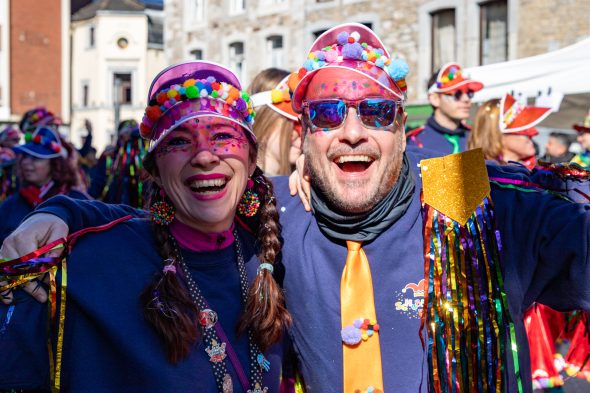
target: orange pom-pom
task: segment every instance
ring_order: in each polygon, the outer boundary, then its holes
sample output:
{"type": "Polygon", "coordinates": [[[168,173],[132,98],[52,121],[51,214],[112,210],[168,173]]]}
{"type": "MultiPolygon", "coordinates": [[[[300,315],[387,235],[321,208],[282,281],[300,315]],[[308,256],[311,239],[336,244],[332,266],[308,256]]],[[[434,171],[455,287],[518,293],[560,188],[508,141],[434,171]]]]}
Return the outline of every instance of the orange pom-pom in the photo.
{"type": "Polygon", "coordinates": [[[355,41],[355,39],[351,36],[349,36],[347,40],[349,44],[350,43],[354,43],[355,41]]]}
{"type": "Polygon", "coordinates": [[[196,82],[195,79],[189,79],[185,81],[184,80],[183,87],[185,87],[194,86],[196,82]]]}
{"type": "Polygon", "coordinates": [[[306,75],[307,71],[305,68],[301,67],[298,72],[298,74],[297,74],[300,79],[304,77],[306,75]]]}

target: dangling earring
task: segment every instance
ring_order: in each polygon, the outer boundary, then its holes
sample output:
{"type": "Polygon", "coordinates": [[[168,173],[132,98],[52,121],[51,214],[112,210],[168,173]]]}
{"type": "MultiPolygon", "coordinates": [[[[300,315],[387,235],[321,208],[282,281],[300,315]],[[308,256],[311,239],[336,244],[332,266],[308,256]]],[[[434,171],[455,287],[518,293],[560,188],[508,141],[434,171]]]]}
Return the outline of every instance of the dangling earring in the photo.
{"type": "Polygon", "coordinates": [[[260,206],[260,200],[258,194],[253,190],[254,186],[254,182],[250,177],[247,183],[247,187],[245,192],[242,196],[241,200],[238,206],[238,213],[243,216],[250,217],[256,215],[260,206]]]}
{"type": "Polygon", "coordinates": [[[161,188],[160,193],[161,200],[154,202],[150,207],[150,213],[152,221],[159,225],[167,226],[173,221],[175,214],[175,209],[171,204],[166,201],[166,196],[165,191],[161,188]]]}

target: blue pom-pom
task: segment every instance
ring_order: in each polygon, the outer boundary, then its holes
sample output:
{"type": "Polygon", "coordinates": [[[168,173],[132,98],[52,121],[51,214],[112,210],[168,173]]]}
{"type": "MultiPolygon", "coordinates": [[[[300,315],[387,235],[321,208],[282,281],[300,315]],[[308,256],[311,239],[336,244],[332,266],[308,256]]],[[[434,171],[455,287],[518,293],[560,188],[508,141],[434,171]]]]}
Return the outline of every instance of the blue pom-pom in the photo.
{"type": "Polygon", "coordinates": [[[197,81],[195,85],[199,91],[203,89],[205,85],[200,81],[197,81]]]}
{"type": "Polygon", "coordinates": [[[177,104],[175,103],[177,102],[175,98],[170,98],[169,101],[171,105],[177,104]]]}
{"type": "Polygon", "coordinates": [[[366,51],[363,51],[362,55],[361,53],[361,59],[365,61],[369,60],[368,59],[368,53],[366,51]]]}
{"type": "Polygon", "coordinates": [[[402,59],[393,59],[390,64],[387,71],[391,78],[395,81],[401,80],[405,78],[409,72],[409,67],[407,63],[402,59]]]}
{"type": "Polygon", "coordinates": [[[379,55],[384,55],[384,50],[381,48],[375,48],[374,50],[375,52],[381,54],[379,55]]]}
{"type": "Polygon", "coordinates": [[[315,70],[320,68],[319,62],[315,62],[315,60],[312,65],[312,69],[315,70]]]}
{"type": "Polygon", "coordinates": [[[349,35],[349,33],[345,31],[341,32],[340,32],[337,37],[337,41],[340,45],[344,45],[347,44],[349,35]]]}
{"type": "Polygon", "coordinates": [[[325,60],[325,53],[323,51],[319,51],[317,54],[317,59],[321,61],[325,60]]]}
{"type": "Polygon", "coordinates": [[[212,76],[209,76],[208,78],[207,76],[207,80],[209,83],[213,83],[217,80],[212,76]]]}
{"type": "Polygon", "coordinates": [[[179,94],[184,95],[186,94],[186,89],[185,87],[181,87],[178,91],[179,91],[179,94]]]}
{"type": "Polygon", "coordinates": [[[208,81],[207,84],[206,82],[204,88],[207,90],[208,94],[211,94],[213,90],[212,85],[211,87],[211,82],[208,81]]]}
{"type": "Polygon", "coordinates": [[[353,59],[357,60],[362,58],[363,48],[360,44],[355,42],[351,44],[347,44],[342,47],[342,53],[343,59],[353,59]]]}
{"type": "Polygon", "coordinates": [[[316,62],[312,61],[314,60],[308,59],[303,63],[303,68],[304,68],[308,71],[314,70],[313,69],[313,64],[316,62]]]}
{"type": "Polygon", "coordinates": [[[349,325],[345,327],[341,330],[341,334],[342,340],[345,344],[350,345],[354,345],[358,344],[361,340],[362,339],[362,335],[361,330],[349,325]]]}
{"type": "Polygon", "coordinates": [[[318,68],[320,68],[324,66],[325,64],[326,66],[326,62],[324,61],[318,61],[317,64],[318,64],[318,68]]]}
{"type": "Polygon", "coordinates": [[[375,65],[378,67],[382,68],[384,67],[384,63],[382,59],[383,58],[379,58],[375,61],[375,65]]]}

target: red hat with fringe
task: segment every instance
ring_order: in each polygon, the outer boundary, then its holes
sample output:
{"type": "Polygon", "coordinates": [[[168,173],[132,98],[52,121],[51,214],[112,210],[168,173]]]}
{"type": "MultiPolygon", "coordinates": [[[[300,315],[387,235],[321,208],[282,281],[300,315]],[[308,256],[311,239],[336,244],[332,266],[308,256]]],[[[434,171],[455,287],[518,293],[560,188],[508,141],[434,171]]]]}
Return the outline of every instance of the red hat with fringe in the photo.
{"type": "Polygon", "coordinates": [[[500,103],[500,110],[499,123],[500,131],[505,134],[515,134],[531,136],[536,136],[538,132],[535,126],[545,119],[551,112],[552,109],[547,107],[537,107],[522,105],[510,94],[505,94],[500,103]]]}

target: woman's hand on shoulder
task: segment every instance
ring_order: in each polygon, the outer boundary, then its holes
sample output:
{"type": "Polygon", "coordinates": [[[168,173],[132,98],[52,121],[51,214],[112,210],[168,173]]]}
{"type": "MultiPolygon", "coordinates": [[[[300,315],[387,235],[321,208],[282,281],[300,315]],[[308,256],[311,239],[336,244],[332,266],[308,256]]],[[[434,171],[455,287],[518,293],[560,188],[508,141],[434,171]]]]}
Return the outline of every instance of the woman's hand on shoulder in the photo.
{"type": "Polygon", "coordinates": [[[299,157],[296,162],[296,169],[289,177],[289,187],[291,196],[298,194],[304,207],[306,211],[311,212],[311,207],[310,203],[311,199],[310,184],[310,179],[305,169],[305,157],[302,153],[299,157]]]}
{"type": "MultiPolygon", "coordinates": [[[[69,233],[69,229],[66,223],[58,217],[54,215],[45,213],[38,213],[31,216],[27,219],[14,231],[5,239],[0,250],[0,259],[15,259],[32,252],[58,239],[67,237],[69,233]]],[[[23,285],[22,289],[40,302],[47,302],[47,293],[43,287],[39,285],[36,279],[23,285]]],[[[0,294],[3,304],[8,304],[12,303],[13,297],[12,291],[10,290],[0,294]]],[[[63,248],[50,251],[44,255],[50,257],[59,257],[63,251],[63,248]]],[[[0,282],[1,287],[6,282],[0,282]]]]}

